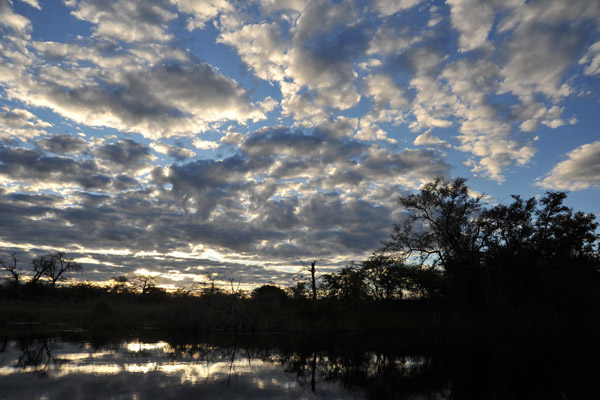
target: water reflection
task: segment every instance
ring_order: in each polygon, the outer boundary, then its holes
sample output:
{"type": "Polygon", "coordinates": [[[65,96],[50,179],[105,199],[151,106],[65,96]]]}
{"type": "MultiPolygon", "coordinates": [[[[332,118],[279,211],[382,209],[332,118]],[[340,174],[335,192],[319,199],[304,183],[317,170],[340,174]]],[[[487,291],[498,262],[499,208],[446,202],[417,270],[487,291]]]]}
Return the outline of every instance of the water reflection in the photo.
{"type": "Polygon", "coordinates": [[[559,346],[533,346],[529,343],[483,345],[453,346],[446,343],[421,345],[395,339],[396,346],[390,346],[394,339],[387,339],[377,346],[362,339],[356,342],[335,340],[325,345],[283,343],[281,339],[257,341],[245,338],[223,342],[191,340],[176,340],[138,339],[98,341],[86,338],[37,337],[0,340],[0,399],[197,399],[201,398],[222,399],[424,399],[518,398],[541,399],[599,398],[600,390],[600,369],[589,361],[596,361],[598,352],[588,347],[566,352],[559,346]]]}
{"type": "Polygon", "coordinates": [[[113,344],[105,348],[97,348],[86,342],[73,343],[54,338],[31,340],[5,341],[1,349],[0,368],[0,399],[185,399],[212,398],[216,399],[287,398],[363,398],[359,393],[353,393],[335,382],[324,382],[314,391],[297,379],[295,374],[285,371],[281,366],[281,359],[276,353],[264,350],[259,351],[235,346],[217,346],[208,344],[172,345],[163,341],[150,343],[137,340],[113,344]]]}

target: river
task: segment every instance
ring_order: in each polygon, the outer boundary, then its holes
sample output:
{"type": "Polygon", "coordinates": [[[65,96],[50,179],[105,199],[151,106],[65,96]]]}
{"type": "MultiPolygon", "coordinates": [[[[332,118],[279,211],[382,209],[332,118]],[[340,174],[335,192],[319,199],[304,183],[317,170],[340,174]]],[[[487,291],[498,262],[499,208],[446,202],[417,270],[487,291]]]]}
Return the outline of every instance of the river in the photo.
{"type": "Polygon", "coordinates": [[[600,370],[595,349],[573,342],[573,348],[560,339],[542,344],[513,338],[498,342],[464,340],[459,344],[420,335],[388,335],[384,337],[338,335],[334,337],[299,337],[263,335],[243,336],[213,334],[208,337],[176,336],[155,332],[114,336],[83,332],[6,335],[0,343],[0,400],[124,399],[133,400],[156,399],[484,399],[585,399],[600,398],[600,370]]]}

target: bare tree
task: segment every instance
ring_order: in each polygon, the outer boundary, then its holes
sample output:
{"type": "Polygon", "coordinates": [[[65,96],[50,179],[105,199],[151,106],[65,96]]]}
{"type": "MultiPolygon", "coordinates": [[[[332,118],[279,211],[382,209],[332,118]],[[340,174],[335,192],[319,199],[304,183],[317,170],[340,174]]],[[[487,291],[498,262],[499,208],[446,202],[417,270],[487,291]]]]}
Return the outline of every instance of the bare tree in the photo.
{"type": "Polygon", "coordinates": [[[46,270],[49,268],[53,261],[51,255],[43,256],[32,260],[33,271],[34,273],[29,283],[29,284],[33,285],[37,283],[42,277],[46,275],[46,270]]]}
{"type": "Polygon", "coordinates": [[[142,294],[146,294],[152,289],[156,287],[156,283],[157,279],[155,276],[147,275],[135,274],[131,280],[135,287],[140,290],[142,294]]]}
{"type": "Polygon", "coordinates": [[[306,262],[300,261],[303,267],[303,270],[308,271],[310,274],[310,287],[312,295],[312,299],[315,300],[317,299],[317,284],[316,282],[318,278],[316,275],[316,260],[313,260],[310,264],[310,266],[305,263],[306,262]]]}
{"type": "Polygon", "coordinates": [[[7,279],[11,281],[14,286],[18,286],[19,284],[20,276],[21,278],[22,274],[19,269],[18,271],[17,264],[17,260],[16,253],[11,254],[12,261],[12,265],[7,265],[1,258],[0,261],[0,266],[11,274],[11,277],[7,279]]]}
{"type": "Polygon", "coordinates": [[[72,259],[67,259],[65,253],[59,251],[51,256],[53,262],[50,265],[46,270],[45,275],[51,280],[51,284],[54,286],[57,281],[64,279],[66,273],[71,271],[78,272],[82,271],[82,265],[76,262],[72,259]]]}
{"type": "Polygon", "coordinates": [[[34,274],[29,283],[34,284],[38,282],[40,278],[45,277],[49,279],[52,286],[56,286],[56,282],[65,278],[65,274],[71,271],[80,272],[82,269],[82,265],[76,262],[72,259],[67,259],[65,252],[58,251],[54,254],[42,256],[32,261],[34,274]]]}

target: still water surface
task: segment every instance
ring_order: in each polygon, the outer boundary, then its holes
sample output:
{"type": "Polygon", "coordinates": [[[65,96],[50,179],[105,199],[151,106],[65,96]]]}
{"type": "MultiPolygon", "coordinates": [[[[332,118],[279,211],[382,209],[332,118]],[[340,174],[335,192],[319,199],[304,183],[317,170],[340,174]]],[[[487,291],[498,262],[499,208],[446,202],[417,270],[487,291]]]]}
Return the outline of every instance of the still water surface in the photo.
{"type": "Polygon", "coordinates": [[[563,357],[562,353],[546,347],[526,352],[484,347],[437,350],[430,346],[425,347],[397,346],[389,349],[379,346],[370,349],[332,344],[319,348],[308,345],[273,347],[242,340],[219,344],[186,340],[182,341],[133,338],[102,340],[50,336],[6,339],[0,342],[0,400],[19,399],[128,399],[132,400],[155,399],[395,399],[542,398],[547,399],[600,398],[598,366],[581,368],[586,357],[563,357]]]}

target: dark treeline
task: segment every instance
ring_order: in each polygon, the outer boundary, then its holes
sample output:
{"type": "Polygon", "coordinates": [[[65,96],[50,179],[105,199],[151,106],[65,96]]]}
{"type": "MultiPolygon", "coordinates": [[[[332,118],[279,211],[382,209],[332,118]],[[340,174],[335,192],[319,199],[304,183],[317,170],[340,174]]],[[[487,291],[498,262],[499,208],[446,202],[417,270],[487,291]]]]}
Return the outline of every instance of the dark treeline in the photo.
{"type": "Polygon", "coordinates": [[[171,328],[218,329],[257,331],[421,330],[448,328],[507,328],[572,327],[576,325],[597,325],[597,312],[600,308],[600,263],[597,228],[594,215],[574,211],[563,204],[567,194],[560,192],[549,192],[539,199],[524,199],[513,195],[511,203],[486,206],[482,197],[471,195],[464,179],[447,181],[440,178],[424,186],[420,193],[399,197],[404,213],[403,222],[395,225],[390,239],[366,261],[349,265],[336,273],[320,274],[315,261],[307,269],[309,277],[286,289],[267,284],[247,293],[236,288],[233,280],[230,287],[219,287],[213,280],[194,290],[169,292],[157,287],[154,278],[146,276],[122,276],[113,278],[110,285],[102,287],[87,283],[57,284],[72,272],[80,271],[82,266],[58,252],[33,260],[31,273],[25,274],[18,268],[16,256],[0,265],[6,273],[6,279],[0,290],[0,324],[19,322],[63,322],[82,326],[113,327],[153,326],[171,328]]]}
{"type": "Polygon", "coordinates": [[[483,205],[482,196],[472,196],[463,178],[449,182],[440,178],[424,186],[420,193],[400,197],[399,202],[405,211],[404,222],[395,225],[390,239],[368,261],[342,269],[339,273],[323,276],[323,296],[352,301],[396,302],[408,298],[426,301],[439,310],[448,323],[463,318],[479,323],[494,324],[514,323],[533,324],[570,324],[574,322],[595,322],[600,303],[600,264],[598,226],[594,215],[575,211],[564,205],[565,192],[548,192],[540,199],[512,196],[511,204],[483,205]]]}

